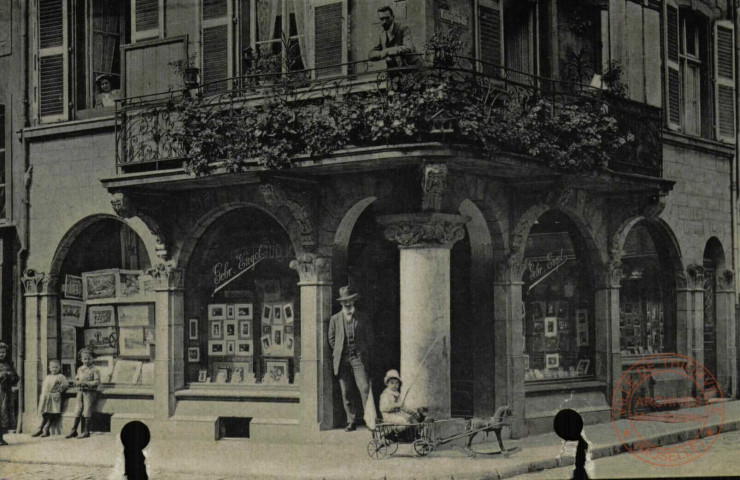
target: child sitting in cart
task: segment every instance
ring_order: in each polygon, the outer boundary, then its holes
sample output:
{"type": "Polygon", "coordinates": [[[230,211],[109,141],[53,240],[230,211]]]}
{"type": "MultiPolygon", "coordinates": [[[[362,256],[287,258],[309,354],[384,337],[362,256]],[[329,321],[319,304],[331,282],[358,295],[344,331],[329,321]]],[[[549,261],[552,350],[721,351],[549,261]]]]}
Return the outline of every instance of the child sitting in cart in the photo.
{"type": "Polygon", "coordinates": [[[386,373],[384,380],[386,388],[380,396],[379,407],[384,423],[389,423],[397,426],[394,429],[397,434],[409,428],[403,425],[412,425],[422,423],[425,419],[426,408],[420,408],[414,411],[404,408],[401,398],[400,389],[402,383],[398,370],[392,369],[386,373]]]}

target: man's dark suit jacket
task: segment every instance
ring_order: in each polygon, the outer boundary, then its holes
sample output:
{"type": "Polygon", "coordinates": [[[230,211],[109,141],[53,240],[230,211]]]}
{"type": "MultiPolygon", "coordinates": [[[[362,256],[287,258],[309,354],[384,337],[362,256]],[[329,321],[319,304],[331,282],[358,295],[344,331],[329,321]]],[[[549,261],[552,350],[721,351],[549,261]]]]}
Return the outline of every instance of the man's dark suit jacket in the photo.
{"type": "MultiPolygon", "coordinates": [[[[373,334],[372,327],[364,314],[356,310],[352,318],[355,333],[354,340],[355,346],[359,357],[366,369],[368,368],[370,349],[373,343],[373,334]]],[[[333,364],[334,374],[338,375],[343,350],[345,342],[345,333],[343,313],[341,311],[330,318],[328,333],[328,340],[333,352],[333,364]]]]}
{"type": "Polygon", "coordinates": [[[386,32],[381,28],[378,44],[373,47],[372,51],[377,51],[386,50],[388,54],[386,61],[388,68],[397,68],[397,67],[418,65],[421,61],[419,56],[414,54],[416,51],[413,42],[413,38],[409,27],[400,25],[394,22],[393,26],[388,32],[388,41],[386,41],[386,32]]]}

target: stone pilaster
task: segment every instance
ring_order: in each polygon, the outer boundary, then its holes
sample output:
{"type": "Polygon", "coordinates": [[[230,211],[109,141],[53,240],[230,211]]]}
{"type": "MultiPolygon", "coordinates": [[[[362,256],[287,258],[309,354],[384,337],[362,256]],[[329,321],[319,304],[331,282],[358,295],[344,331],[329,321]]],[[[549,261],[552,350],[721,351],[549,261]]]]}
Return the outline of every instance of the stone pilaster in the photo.
{"type": "Polygon", "coordinates": [[[174,392],[184,387],[184,377],[185,365],[183,275],[183,270],[168,262],[154,265],[148,272],[153,277],[156,300],[155,313],[155,365],[154,369],[155,377],[154,385],[155,419],[160,420],[167,420],[174,412],[176,401],[174,392]]]}
{"type": "MultiPolygon", "coordinates": [[[[704,361],[704,321],[704,270],[702,266],[691,264],[686,267],[686,272],[677,275],[677,287],[676,291],[677,297],[677,353],[689,356],[699,363],[703,365],[704,361]]],[[[698,372],[696,381],[703,385],[703,372],[698,372]]]]}
{"type": "Polygon", "coordinates": [[[290,267],[298,272],[300,280],[299,285],[301,289],[301,348],[300,371],[301,409],[301,426],[307,441],[318,438],[319,431],[332,428],[334,424],[333,407],[334,384],[332,374],[332,355],[327,338],[328,322],[331,315],[332,288],[330,259],[310,253],[303,253],[290,263],[290,267]]]}
{"type": "Polygon", "coordinates": [[[735,342],[736,334],[735,297],[734,272],[730,270],[725,270],[717,273],[716,292],[716,328],[717,350],[717,366],[716,379],[725,397],[735,397],[737,393],[737,371],[735,367],[737,363],[737,352],[735,342]]]}
{"type": "MultiPolygon", "coordinates": [[[[24,272],[22,279],[24,289],[25,309],[25,349],[23,386],[24,390],[24,424],[30,421],[33,425],[37,420],[37,406],[41,383],[45,375],[45,366],[48,362],[49,356],[49,327],[48,320],[49,300],[48,295],[49,277],[44,273],[29,269],[24,272]]],[[[56,297],[52,303],[55,312],[56,308],[56,297]]],[[[56,328],[52,338],[56,343],[56,328]]]]}
{"type": "MultiPolygon", "coordinates": [[[[608,392],[612,392],[622,373],[622,362],[620,346],[620,329],[619,324],[620,312],[619,307],[622,269],[621,262],[617,261],[610,261],[597,284],[595,290],[594,318],[595,332],[594,336],[595,356],[594,372],[598,380],[605,381],[608,386],[608,392]]],[[[607,395],[608,399],[611,402],[611,395],[607,395]]]]}
{"type": "Polygon", "coordinates": [[[451,414],[450,343],[450,251],[454,243],[465,236],[464,225],[471,219],[458,215],[427,212],[411,214],[389,215],[378,218],[378,222],[385,226],[385,239],[398,243],[400,248],[401,358],[401,373],[405,381],[404,386],[405,406],[412,408],[423,406],[429,407],[431,415],[437,418],[449,418],[451,414]]]}

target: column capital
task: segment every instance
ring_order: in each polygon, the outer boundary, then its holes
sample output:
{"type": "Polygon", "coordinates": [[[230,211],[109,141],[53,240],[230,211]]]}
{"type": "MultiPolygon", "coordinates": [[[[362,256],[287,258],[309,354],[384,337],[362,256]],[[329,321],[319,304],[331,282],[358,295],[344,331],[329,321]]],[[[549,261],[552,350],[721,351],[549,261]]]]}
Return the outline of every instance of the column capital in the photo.
{"type": "Polygon", "coordinates": [[[734,291],[734,272],[731,270],[723,270],[717,273],[716,279],[717,283],[717,291],[734,291]]]}
{"type": "Polygon", "coordinates": [[[398,243],[402,247],[415,247],[422,246],[430,248],[450,248],[458,241],[465,237],[465,224],[470,221],[470,217],[460,215],[430,212],[415,213],[388,215],[379,217],[377,222],[386,227],[384,234],[387,240],[398,243]]]}
{"type": "Polygon", "coordinates": [[[147,274],[151,275],[155,282],[155,290],[158,291],[179,290],[183,289],[184,279],[183,269],[176,266],[170,262],[156,264],[147,270],[147,274]]]}
{"type": "Polygon", "coordinates": [[[291,269],[296,270],[299,275],[301,283],[331,282],[331,262],[328,257],[324,257],[311,253],[304,253],[297,255],[296,259],[292,260],[289,265],[291,269]]]}
{"type": "Polygon", "coordinates": [[[686,268],[686,272],[678,272],[676,276],[676,288],[682,290],[704,290],[704,267],[696,264],[689,264],[686,268]]]}
{"type": "Polygon", "coordinates": [[[37,271],[33,269],[26,269],[23,274],[22,279],[25,295],[30,296],[35,296],[45,294],[47,291],[51,277],[46,275],[46,273],[37,271]]]}
{"type": "Polygon", "coordinates": [[[620,260],[612,260],[606,264],[604,271],[597,276],[597,288],[605,289],[612,288],[617,288],[621,287],[621,282],[623,266],[620,260]]]}

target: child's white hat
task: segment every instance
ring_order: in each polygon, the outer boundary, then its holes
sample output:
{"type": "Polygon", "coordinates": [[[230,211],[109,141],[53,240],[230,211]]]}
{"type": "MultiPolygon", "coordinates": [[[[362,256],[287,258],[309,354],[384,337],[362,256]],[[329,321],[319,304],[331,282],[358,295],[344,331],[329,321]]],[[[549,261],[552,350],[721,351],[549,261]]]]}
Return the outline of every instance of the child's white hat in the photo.
{"type": "Polygon", "coordinates": [[[390,379],[394,378],[402,382],[399,372],[395,369],[390,369],[386,374],[384,380],[384,384],[387,386],[390,379]]]}

